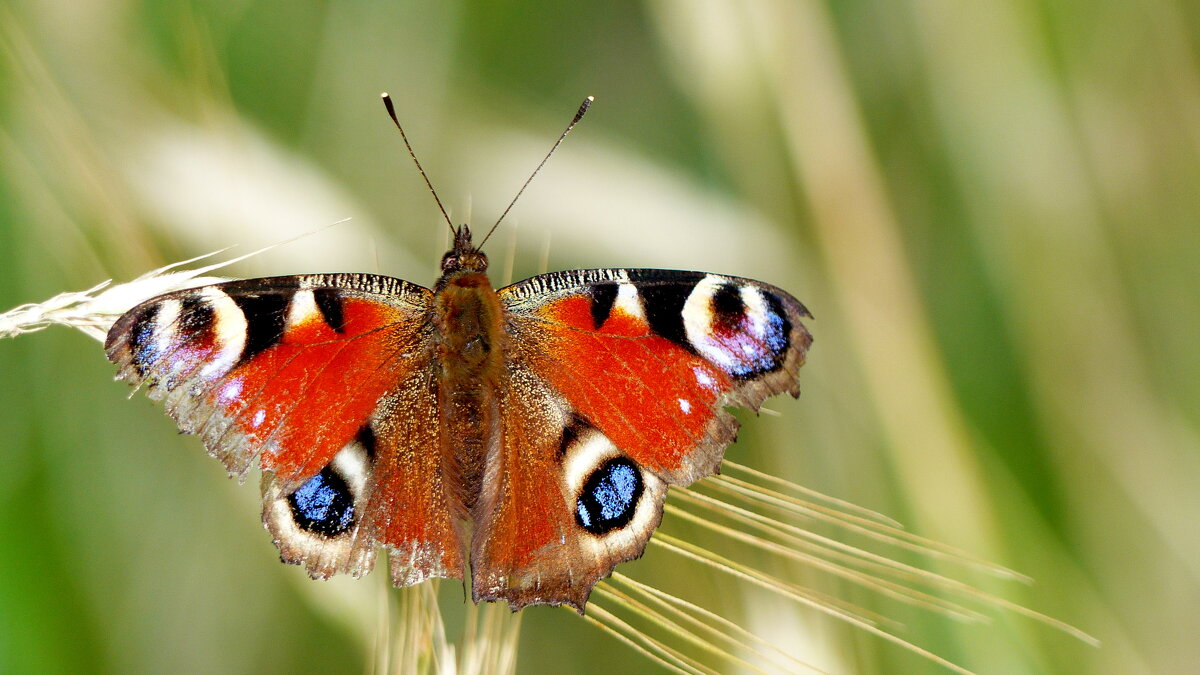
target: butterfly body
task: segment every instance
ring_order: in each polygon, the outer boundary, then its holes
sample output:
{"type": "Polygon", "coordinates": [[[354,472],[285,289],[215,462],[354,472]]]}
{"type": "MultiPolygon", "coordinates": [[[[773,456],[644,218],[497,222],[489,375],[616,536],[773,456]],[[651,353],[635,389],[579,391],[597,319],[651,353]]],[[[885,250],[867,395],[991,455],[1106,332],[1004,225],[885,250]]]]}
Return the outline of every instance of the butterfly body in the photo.
{"type": "Polygon", "coordinates": [[[469,230],[464,227],[456,238],[455,248],[443,260],[443,275],[435,287],[431,316],[437,341],[438,385],[438,404],[441,426],[445,433],[442,439],[443,471],[456,482],[451,488],[454,514],[461,520],[470,520],[479,494],[490,445],[496,439],[499,420],[499,397],[506,380],[503,356],[506,350],[502,306],[486,274],[487,259],[471,245],[469,230]]]}
{"type": "Polygon", "coordinates": [[[432,290],[388,277],[355,274],[311,275],[238,281],[163,295],[133,308],[111,328],[105,347],[121,378],[140,385],[234,474],[243,475],[256,462],[262,467],[263,519],[285,561],[303,565],[313,577],[369,572],[381,547],[387,552],[393,584],[404,587],[434,577],[469,579],[474,600],[505,600],[515,609],[531,604],[569,604],[582,612],[592,587],[620,562],[638,557],[661,519],[666,489],[714,473],[738,426],[726,407],[757,407],[776,393],[798,394],[797,373],[812,339],[801,322],[809,313],[791,295],[760,282],[699,272],[605,269],[547,273],[496,291],[486,276],[487,261],[463,226],[442,262],[442,275],[432,290]]]}

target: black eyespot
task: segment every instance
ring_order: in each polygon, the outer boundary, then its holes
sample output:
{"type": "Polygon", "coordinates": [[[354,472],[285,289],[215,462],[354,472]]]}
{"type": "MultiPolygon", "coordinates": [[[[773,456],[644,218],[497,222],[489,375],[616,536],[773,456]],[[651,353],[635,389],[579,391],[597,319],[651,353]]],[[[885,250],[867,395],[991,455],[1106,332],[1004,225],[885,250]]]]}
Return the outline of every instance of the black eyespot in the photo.
{"type": "Polygon", "coordinates": [[[637,288],[649,326],[658,335],[669,340],[690,351],[695,350],[687,338],[682,312],[685,304],[699,282],[705,278],[706,273],[682,271],[643,270],[628,270],[627,274],[630,282],[637,288]]]}
{"type": "Polygon", "coordinates": [[[734,330],[740,325],[745,317],[746,308],[737,286],[732,283],[724,283],[714,290],[711,297],[714,329],[719,330],[734,330]]]}
{"type": "Polygon", "coordinates": [[[576,519],[578,524],[590,533],[599,535],[628,525],[633,518],[644,487],[640,471],[632,461],[623,457],[616,457],[606,461],[588,477],[577,500],[576,519]]]}
{"type": "Polygon", "coordinates": [[[328,466],[288,497],[295,521],[300,528],[311,532],[327,536],[335,536],[348,530],[353,523],[354,515],[353,497],[345,481],[328,466]]]}
{"type": "Polygon", "coordinates": [[[197,296],[190,296],[182,299],[178,321],[179,333],[183,340],[201,344],[211,339],[216,317],[214,309],[205,299],[197,296]]]}

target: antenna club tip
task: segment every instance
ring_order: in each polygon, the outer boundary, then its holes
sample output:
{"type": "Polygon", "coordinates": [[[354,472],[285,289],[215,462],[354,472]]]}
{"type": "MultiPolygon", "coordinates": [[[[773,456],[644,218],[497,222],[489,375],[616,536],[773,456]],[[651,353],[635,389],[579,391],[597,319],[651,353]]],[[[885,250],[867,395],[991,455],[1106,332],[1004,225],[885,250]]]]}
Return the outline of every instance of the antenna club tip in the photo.
{"type": "Polygon", "coordinates": [[[385,99],[390,98],[390,96],[388,92],[384,91],[385,92],[381,92],[380,96],[385,99]]]}
{"type": "MultiPolygon", "coordinates": [[[[589,109],[594,100],[594,97],[589,95],[583,100],[570,126],[572,126],[580,120],[589,109]]],[[[570,127],[568,127],[569,132],[570,127]]]]}

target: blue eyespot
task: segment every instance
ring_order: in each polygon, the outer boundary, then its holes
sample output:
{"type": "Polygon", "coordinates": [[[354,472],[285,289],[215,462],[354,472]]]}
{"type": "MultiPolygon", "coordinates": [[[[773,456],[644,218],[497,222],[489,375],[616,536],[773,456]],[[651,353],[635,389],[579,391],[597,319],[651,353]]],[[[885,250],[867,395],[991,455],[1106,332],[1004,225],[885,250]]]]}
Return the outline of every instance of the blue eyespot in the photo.
{"type": "Polygon", "coordinates": [[[758,329],[743,335],[726,346],[730,351],[729,373],[736,378],[749,379],[759,375],[779,369],[784,365],[790,345],[791,322],[787,319],[786,311],[777,296],[769,292],[761,291],[760,296],[764,304],[762,322],[758,329]]]}
{"type": "Polygon", "coordinates": [[[335,536],[349,529],[352,524],[354,516],[353,496],[345,481],[328,466],[288,497],[289,502],[297,525],[307,531],[327,536],[335,536]]]}
{"type": "Polygon", "coordinates": [[[741,343],[742,353],[735,353],[735,358],[741,360],[730,365],[730,374],[739,378],[746,378],[774,370],[782,365],[789,345],[788,333],[790,324],[782,314],[770,313],[766,317],[763,327],[763,334],[753,339],[746,339],[741,343]]]}
{"type": "Polygon", "coordinates": [[[589,476],[577,500],[576,518],[579,525],[592,534],[602,534],[628,525],[632,519],[643,490],[643,483],[640,471],[632,461],[623,457],[616,457],[606,461],[589,476]]]}

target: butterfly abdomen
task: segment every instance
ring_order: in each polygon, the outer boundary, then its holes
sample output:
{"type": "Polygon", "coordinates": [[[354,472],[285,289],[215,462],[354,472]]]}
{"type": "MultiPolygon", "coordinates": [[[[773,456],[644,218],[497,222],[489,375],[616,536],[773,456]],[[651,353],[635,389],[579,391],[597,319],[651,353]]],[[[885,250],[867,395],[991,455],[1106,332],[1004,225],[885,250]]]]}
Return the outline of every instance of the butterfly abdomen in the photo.
{"type": "Polygon", "coordinates": [[[440,284],[433,303],[433,320],[437,333],[440,371],[438,381],[438,405],[444,430],[442,453],[445,475],[453,477],[449,490],[456,517],[468,520],[478,498],[490,443],[496,437],[499,408],[498,390],[504,378],[504,339],[501,304],[486,275],[479,272],[461,271],[447,275],[440,284]]]}

